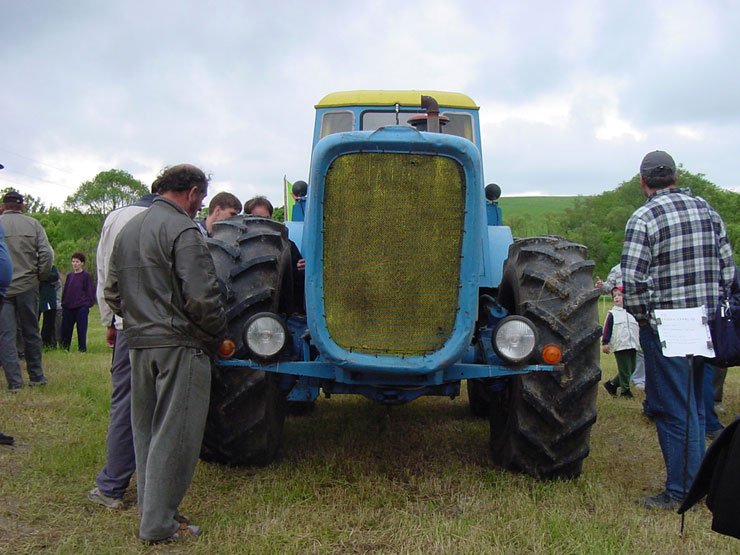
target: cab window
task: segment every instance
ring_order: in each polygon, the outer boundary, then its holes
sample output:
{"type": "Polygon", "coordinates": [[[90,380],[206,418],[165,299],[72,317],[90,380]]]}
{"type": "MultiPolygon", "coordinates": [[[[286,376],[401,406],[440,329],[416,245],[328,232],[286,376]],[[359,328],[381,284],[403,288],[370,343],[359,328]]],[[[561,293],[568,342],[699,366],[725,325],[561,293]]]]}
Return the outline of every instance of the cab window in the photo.
{"type": "Polygon", "coordinates": [[[442,129],[442,133],[459,136],[467,139],[472,142],[475,142],[473,130],[473,123],[470,114],[450,112],[444,112],[444,115],[447,116],[450,120],[442,129]]]}
{"type": "Polygon", "coordinates": [[[320,138],[322,138],[333,133],[348,132],[353,130],[354,117],[352,111],[334,111],[324,113],[322,117],[321,124],[320,138]]]}

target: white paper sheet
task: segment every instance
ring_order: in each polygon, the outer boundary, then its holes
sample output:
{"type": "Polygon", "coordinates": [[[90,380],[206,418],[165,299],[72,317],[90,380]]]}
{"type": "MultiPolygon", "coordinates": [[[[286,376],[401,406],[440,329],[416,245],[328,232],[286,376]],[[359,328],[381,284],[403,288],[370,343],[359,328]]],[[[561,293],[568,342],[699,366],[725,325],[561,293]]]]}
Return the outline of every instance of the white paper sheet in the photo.
{"type": "Polygon", "coordinates": [[[695,308],[654,310],[655,316],[658,326],[658,333],[662,344],[664,356],[671,357],[692,355],[713,358],[715,354],[711,346],[711,336],[708,324],[706,322],[706,311],[705,306],[695,308]]]}

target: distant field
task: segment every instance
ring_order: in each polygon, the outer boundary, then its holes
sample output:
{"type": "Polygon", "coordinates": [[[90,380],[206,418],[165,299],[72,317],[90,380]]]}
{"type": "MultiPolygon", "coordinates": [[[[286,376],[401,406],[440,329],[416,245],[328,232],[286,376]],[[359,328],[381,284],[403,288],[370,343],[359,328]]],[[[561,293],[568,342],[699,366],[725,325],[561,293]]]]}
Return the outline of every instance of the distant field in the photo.
{"type": "Polygon", "coordinates": [[[554,233],[556,231],[548,227],[548,219],[544,216],[549,213],[558,213],[573,206],[576,196],[537,196],[535,197],[502,197],[499,202],[502,209],[504,222],[511,227],[515,236],[527,236],[554,233]]]}

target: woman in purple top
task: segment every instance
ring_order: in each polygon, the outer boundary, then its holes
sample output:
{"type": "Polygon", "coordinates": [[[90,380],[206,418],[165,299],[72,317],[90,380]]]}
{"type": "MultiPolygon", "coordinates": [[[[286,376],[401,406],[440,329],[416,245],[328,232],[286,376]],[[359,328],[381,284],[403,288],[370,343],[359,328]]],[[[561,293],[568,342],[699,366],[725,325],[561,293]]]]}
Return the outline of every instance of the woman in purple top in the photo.
{"type": "Polygon", "coordinates": [[[84,269],[86,258],[84,254],[79,252],[73,254],[71,258],[72,272],[67,274],[62,297],[62,310],[61,343],[62,347],[69,351],[71,343],[73,330],[75,323],[77,327],[78,347],[79,352],[86,352],[86,338],[89,310],[95,303],[95,293],[91,277],[84,269]]]}

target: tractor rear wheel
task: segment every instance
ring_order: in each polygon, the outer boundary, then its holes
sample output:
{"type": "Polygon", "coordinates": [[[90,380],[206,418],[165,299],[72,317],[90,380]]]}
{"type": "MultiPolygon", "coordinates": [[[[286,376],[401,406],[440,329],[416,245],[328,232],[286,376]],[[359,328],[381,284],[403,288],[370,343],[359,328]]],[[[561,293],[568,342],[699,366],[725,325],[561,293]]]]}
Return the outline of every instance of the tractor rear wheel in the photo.
{"type": "MultiPolygon", "coordinates": [[[[261,312],[281,313],[285,309],[286,297],[290,291],[291,270],[290,245],[285,227],[276,222],[261,218],[237,216],[215,224],[212,237],[207,240],[218,275],[225,288],[225,305],[228,323],[228,335],[236,344],[235,358],[249,358],[241,332],[251,315],[261,312]]],[[[273,461],[279,449],[286,412],[285,394],[280,390],[276,374],[239,367],[213,367],[210,407],[200,457],[207,461],[230,465],[267,465],[273,461]]]]}
{"type": "Polygon", "coordinates": [[[542,478],[574,478],[580,475],[583,461],[589,452],[590,430],[596,419],[596,395],[601,373],[599,366],[599,340],[601,329],[598,320],[598,291],[593,287],[592,275],[594,263],[585,258],[586,248],[559,237],[549,236],[517,240],[510,248],[498,297],[500,303],[512,313],[529,318],[537,327],[541,346],[553,342],[563,349],[564,371],[549,373],[533,373],[509,378],[507,386],[492,396],[490,411],[490,445],[493,460],[498,466],[542,478]]]}

